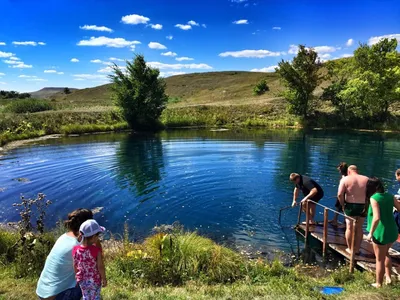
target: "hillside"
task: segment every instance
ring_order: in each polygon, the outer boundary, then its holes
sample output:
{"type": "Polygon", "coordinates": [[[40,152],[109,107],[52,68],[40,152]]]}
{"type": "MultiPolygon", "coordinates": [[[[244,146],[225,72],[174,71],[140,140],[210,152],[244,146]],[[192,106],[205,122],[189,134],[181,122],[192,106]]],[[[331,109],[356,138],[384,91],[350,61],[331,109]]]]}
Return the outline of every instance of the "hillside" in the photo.
{"type": "MultiPolygon", "coordinates": [[[[213,72],[188,74],[173,76],[165,78],[166,86],[166,91],[170,98],[174,98],[172,106],[182,106],[203,104],[214,105],[240,104],[253,103],[264,103],[277,96],[282,87],[277,74],[273,73],[243,72],[235,71],[227,71],[223,72],[213,72]],[[252,91],[255,84],[262,78],[266,79],[271,90],[262,96],[253,96],[252,91]]],[[[60,104],[78,106],[104,106],[113,105],[110,96],[109,84],[96,87],[77,90],[68,95],[61,93],[53,95],[53,98],[60,104]]]]}
{"type": "MultiPolygon", "coordinates": [[[[49,98],[54,95],[58,93],[63,93],[65,87],[45,87],[40,90],[33,92],[30,93],[32,98],[37,98],[42,99],[49,98]]],[[[71,93],[72,92],[77,90],[78,89],[70,88],[71,93]]]]}

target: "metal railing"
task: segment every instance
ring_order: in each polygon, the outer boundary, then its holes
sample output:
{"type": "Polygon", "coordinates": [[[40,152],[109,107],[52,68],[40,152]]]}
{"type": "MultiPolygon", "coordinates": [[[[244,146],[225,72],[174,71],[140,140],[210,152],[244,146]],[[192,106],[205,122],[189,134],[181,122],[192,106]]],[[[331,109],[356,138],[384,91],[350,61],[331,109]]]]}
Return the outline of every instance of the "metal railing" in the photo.
{"type": "MultiPolygon", "coordinates": [[[[310,230],[309,213],[308,215],[309,207],[309,202],[313,203],[320,207],[324,208],[324,213],[323,236],[323,255],[325,258],[327,249],[328,225],[329,224],[328,219],[328,212],[331,211],[337,214],[342,216],[346,219],[350,220],[352,228],[350,254],[350,272],[353,273],[355,266],[355,253],[354,249],[355,243],[355,235],[356,227],[358,220],[354,218],[348,216],[342,213],[323,205],[316,202],[308,199],[305,204],[306,217],[305,234],[304,236],[305,240],[305,244],[307,244],[310,230]]],[[[302,210],[304,204],[302,202],[299,206],[298,220],[297,225],[299,225],[301,220],[302,210]]]]}

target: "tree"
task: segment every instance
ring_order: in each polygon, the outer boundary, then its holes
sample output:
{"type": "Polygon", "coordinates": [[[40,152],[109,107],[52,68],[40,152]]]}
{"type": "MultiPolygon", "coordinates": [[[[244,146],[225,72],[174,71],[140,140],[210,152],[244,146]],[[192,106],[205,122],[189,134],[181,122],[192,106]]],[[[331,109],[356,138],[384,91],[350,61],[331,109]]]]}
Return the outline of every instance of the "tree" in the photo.
{"type": "Polygon", "coordinates": [[[166,86],[164,81],[160,76],[159,70],[148,66],[142,55],[137,55],[133,62],[127,62],[125,73],[115,64],[112,66],[114,74],[109,75],[113,83],[112,86],[113,97],[116,103],[121,109],[126,120],[132,129],[147,129],[155,126],[168,101],[168,97],[165,93],[166,86]]]}
{"type": "Polygon", "coordinates": [[[64,90],[64,94],[70,94],[71,92],[69,88],[67,87],[65,87],[64,90]]]}
{"type": "Polygon", "coordinates": [[[261,79],[256,85],[253,90],[253,94],[256,95],[261,95],[268,91],[269,91],[269,86],[267,84],[266,79],[261,79]]]}
{"type": "Polygon", "coordinates": [[[313,97],[313,92],[320,82],[321,78],[318,72],[321,67],[321,64],[318,58],[318,54],[311,48],[307,48],[303,45],[299,45],[298,54],[294,57],[292,62],[282,60],[278,65],[277,71],[284,83],[287,89],[284,93],[284,96],[288,102],[289,106],[289,112],[301,116],[305,121],[312,111],[310,104],[313,97]]]}
{"type": "Polygon", "coordinates": [[[383,122],[389,117],[389,109],[392,104],[400,100],[400,58],[397,52],[397,39],[383,39],[377,43],[371,46],[363,43],[354,53],[354,62],[351,69],[350,76],[344,87],[338,94],[339,97],[349,102],[353,105],[356,116],[366,119],[366,118],[373,119],[383,122]]]}

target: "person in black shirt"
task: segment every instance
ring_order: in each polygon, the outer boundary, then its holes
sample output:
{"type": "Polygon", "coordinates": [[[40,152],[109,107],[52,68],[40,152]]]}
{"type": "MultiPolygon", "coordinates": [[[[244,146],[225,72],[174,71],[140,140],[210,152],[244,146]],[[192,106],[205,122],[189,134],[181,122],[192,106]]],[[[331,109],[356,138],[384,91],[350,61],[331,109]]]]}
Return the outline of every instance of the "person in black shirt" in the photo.
{"type": "MultiPolygon", "coordinates": [[[[301,204],[305,203],[308,199],[317,202],[323,198],[324,194],[323,190],[320,185],[309,177],[295,173],[290,174],[290,179],[295,185],[293,196],[293,201],[292,206],[297,206],[297,200],[299,192],[301,190],[304,196],[305,197],[301,200],[301,204]]],[[[315,224],[314,220],[316,207],[315,203],[309,202],[309,211],[305,213],[309,215],[310,224],[315,224]]],[[[303,204],[303,210],[305,211],[306,206],[303,204]]]]}

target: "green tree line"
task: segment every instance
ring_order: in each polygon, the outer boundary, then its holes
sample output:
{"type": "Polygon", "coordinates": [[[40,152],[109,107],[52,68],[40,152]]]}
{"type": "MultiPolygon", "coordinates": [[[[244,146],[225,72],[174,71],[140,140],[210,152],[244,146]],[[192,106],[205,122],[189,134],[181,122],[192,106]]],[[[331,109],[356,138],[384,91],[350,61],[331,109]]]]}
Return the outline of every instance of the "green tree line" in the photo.
{"type": "Polygon", "coordinates": [[[10,91],[0,90],[0,98],[3,99],[22,99],[29,98],[32,96],[28,93],[20,93],[16,91],[10,91]]]}
{"type": "Polygon", "coordinates": [[[316,117],[315,110],[317,101],[330,101],[334,107],[338,123],[345,125],[352,124],[356,120],[372,123],[386,123],[391,116],[389,108],[400,101],[400,56],[396,49],[398,44],[396,39],[383,39],[374,45],[361,44],[354,52],[354,57],[346,59],[333,60],[322,64],[318,57],[318,53],[312,48],[307,48],[303,45],[299,46],[298,54],[290,61],[281,61],[276,70],[287,88],[283,94],[287,102],[289,112],[298,116],[305,122],[316,117]],[[315,94],[315,89],[325,78],[329,83],[319,98],[315,94]],[[321,72],[324,65],[328,71],[321,72]]]}

